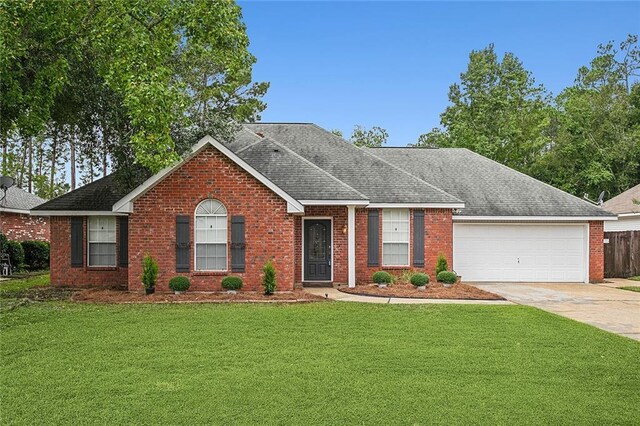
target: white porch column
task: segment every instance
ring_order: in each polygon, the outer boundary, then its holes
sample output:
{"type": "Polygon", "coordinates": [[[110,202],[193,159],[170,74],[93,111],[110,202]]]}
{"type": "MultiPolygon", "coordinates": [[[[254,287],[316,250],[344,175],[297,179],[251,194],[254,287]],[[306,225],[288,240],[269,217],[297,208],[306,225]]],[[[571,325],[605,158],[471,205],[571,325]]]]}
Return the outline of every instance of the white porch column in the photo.
{"type": "Polygon", "coordinates": [[[347,206],[348,212],[348,227],[347,231],[348,239],[348,287],[355,287],[356,283],[356,261],[355,246],[356,248],[355,239],[355,206],[351,205],[347,206]]]}

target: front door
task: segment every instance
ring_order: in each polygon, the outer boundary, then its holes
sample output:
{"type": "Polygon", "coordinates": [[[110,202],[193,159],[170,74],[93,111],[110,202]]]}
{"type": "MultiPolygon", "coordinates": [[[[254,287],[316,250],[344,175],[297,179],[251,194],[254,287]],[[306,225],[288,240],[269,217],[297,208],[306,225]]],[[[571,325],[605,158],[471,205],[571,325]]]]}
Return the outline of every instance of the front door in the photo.
{"type": "Polygon", "coordinates": [[[313,220],[304,220],[304,281],[331,281],[331,221],[327,219],[315,219],[313,220]]]}

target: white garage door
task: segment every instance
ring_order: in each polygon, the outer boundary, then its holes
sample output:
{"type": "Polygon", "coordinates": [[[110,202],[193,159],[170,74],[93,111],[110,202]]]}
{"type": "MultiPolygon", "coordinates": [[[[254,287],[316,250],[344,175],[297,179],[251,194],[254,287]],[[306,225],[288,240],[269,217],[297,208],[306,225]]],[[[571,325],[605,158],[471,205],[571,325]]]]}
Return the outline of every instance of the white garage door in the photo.
{"type": "Polygon", "coordinates": [[[586,282],[588,264],[586,254],[588,236],[587,226],[582,224],[463,224],[454,224],[454,269],[466,281],[529,282],[586,282]]]}

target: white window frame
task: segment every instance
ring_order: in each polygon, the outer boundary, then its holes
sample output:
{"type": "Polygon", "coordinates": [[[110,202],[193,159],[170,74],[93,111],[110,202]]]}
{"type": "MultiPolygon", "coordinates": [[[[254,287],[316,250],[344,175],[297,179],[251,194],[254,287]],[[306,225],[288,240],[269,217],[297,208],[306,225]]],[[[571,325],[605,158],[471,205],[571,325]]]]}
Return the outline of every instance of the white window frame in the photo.
{"type": "Polygon", "coordinates": [[[88,216],[87,219],[87,267],[104,267],[108,268],[117,266],[117,259],[118,255],[117,250],[117,221],[115,216],[88,216]],[[91,244],[113,244],[115,256],[114,257],[114,263],[107,265],[91,265],[91,244]],[[101,219],[108,219],[113,221],[113,230],[114,236],[113,241],[103,241],[99,240],[93,241],[91,239],[91,222],[101,219]]]}
{"type": "Polygon", "coordinates": [[[199,272],[227,272],[228,270],[229,256],[228,249],[229,229],[228,212],[225,205],[219,200],[211,198],[202,201],[197,205],[194,211],[194,267],[194,271],[199,272]],[[198,217],[224,217],[226,238],[224,243],[218,242],[198,242],[197,234],[199,230],[203,230],[198,228],[198,217]],[[221,269],[198,269],[197,257],[198,245],[202,245],[207,244],[224,245],[225,260],[224,264],[226,265],[221,269]],[[198,210],[200,206],[211,201],[219,203],[223,210],[221,214],[217,209],[215,213],[203,214],[199,214],[198,210]]]}
{"type": "Polygon", "coordinates": [[[411,251],[411,213],[410,209],[382,209],[382,267],[410,267],[411,251]],[[406,221],[407,225],[407,230],[406,241],[400,240],[389,241],[385,241],[385,223],[392,221],[390,220],[385,220],[385,213],[389,213],[393,211],[401,211],[406,212],[407,217],[406,221]],[[405,264],[387,264],[385,260],[385,244],[406,244],[407,248],[407,260],[405,264]]]}

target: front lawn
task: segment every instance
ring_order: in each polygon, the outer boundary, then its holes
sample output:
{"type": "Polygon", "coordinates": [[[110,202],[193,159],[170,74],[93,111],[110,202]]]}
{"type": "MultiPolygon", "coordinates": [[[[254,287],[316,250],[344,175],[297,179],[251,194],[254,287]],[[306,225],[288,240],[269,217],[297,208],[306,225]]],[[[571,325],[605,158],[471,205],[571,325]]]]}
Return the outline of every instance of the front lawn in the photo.
{"type": "Polygon", "coordinates": [[[339,302],[284,305],[201,304],[179,305],[91,305],[66,302],[37,303],[5,313],[0,319],[0,422],[6,424],[425,424],[429,423],[544,424],[640,424],[640,370],[638,366],[640,343],[525,306],[431,305],[382,305],[339,302]]]}
{"type": "Polygon", "coordinates": [[[43,274],[33,275],[22,278],[15,279],[11,279],[4,281],[0,281],[0,293],[16,292],[21,290],[25,290],[30,288],[37,287],[48,286],[50,283],[50,276],[47,272],[43,274]]]}
{"type": "Polygon", "coordinates": [[[637,292],[640,292],[640,286],[623,286],[621,287],[617,287],[620,289],[637,292]]]}

